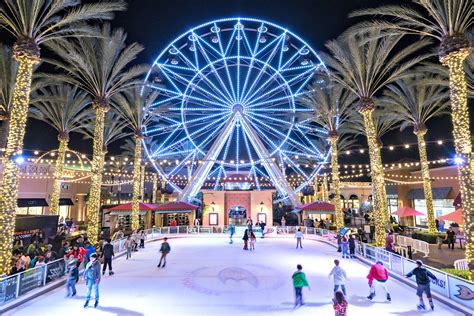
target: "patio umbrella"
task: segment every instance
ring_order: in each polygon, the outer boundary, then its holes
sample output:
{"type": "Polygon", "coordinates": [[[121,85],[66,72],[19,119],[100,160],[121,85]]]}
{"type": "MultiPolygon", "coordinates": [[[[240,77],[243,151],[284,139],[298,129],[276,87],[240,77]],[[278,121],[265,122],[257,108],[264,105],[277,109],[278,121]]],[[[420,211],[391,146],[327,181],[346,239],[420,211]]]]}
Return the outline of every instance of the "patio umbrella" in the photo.
{"type": "Polygon", "coordinates": [[[460,208],[455,211],[439,217],[436,218],[439,220],[446,220],[454,222],[460,225],[463,225],[464,223],[464,219],[463,210],[464,209],[460,208]]]}
{"type": "Polygon", "coordinates": [[[393,213],[392,214],[392,215],[396,215],[400,217],[400,218],[414,216],[426,216],[425,214],[415,210],[415,209],[405,206],[398,209],[398,210],[393,213]]]}

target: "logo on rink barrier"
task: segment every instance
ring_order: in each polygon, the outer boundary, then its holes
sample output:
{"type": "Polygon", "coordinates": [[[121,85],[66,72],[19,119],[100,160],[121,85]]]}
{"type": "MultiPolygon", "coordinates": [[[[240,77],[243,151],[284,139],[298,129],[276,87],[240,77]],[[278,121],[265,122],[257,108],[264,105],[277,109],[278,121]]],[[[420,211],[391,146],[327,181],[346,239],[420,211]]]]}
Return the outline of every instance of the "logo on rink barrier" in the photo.
{"type": "Polygon", "coordinates": [[[466,286],[457,284],[456,286],[460,289],[457,290],[459,291],[458,294],[455,294],[456,297],[463,300],[473,300],[474,298],[474,292],[466,286]]]}
{"type": "Polygon", "coordinates": [[[195,291],[205,294],[218,296],[228,294],[244,293],[255,292],[267,289],[275,290],[283,286],[283,282],[277,271],[270,267],[261,265],[248,264],[245,268],[230,266],[221,266],[203,267],[190,272],[182,281],[184,286],[195,291]]]}

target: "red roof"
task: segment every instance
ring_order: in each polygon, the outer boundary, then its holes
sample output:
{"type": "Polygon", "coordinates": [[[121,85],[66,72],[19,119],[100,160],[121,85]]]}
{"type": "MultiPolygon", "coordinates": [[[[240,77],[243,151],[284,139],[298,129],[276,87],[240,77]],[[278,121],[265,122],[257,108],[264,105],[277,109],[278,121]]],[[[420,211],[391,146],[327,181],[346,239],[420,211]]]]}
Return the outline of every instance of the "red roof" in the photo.
{"type": "Polygon", "coordinates": [[[196,210],[199,206],[192,204],[180,201],[176,201],[178,202],[173,202],[162,204],[157,206],[154,210],[161,211],[175,211],[192,210],[196,210]]]}
{"type": "Polygon", "coordinates": [[[326,202],[320,201],[317,201],[313,202],[296,207],[296,209],[303,211],[334,211],[335,209],[334,205],[326,202]]]}
{"type": "MultiPolygon", "coordinates": [[[[132,211],[132,203],[130,202],[131,203],[122,204],[108,209],[108,210],[115,211],[132,211]]],[[[139,210],[142,211],[149,211],[156,210],[158,206],[154,204],[151,204],[139,202],[139,210]]]]}
{"type": "Polygon", "coordinates": [[[439,217],[436,219],[441,220],[446,220],[454,222],[460,225],[464,225],[464,218],[463,209],[461,208],[459,208],[453,212],[450,213],[439,217]]]}
{"type": "Polygon", "coordinates": [[[397,211],[392,213],[392,215],[396,215],[400,217],[420,216],[426,216],[425,214],[415,210],[415,209],[405,206],[400,208],[397,211]]]}

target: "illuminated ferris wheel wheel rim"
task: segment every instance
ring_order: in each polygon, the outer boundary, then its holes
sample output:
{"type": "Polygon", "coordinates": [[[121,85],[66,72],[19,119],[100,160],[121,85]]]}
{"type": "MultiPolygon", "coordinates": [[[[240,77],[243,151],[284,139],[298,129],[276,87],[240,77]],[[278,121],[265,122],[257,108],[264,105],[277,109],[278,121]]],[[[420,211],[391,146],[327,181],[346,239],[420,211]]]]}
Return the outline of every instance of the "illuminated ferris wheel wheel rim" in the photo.
{"type": "MultiPolygon", "coordinates": [[[[174,99],[181,99],[179,112],[182,123],[182,128],[190,144],[196,149],[198,153],[204,156],[206,155],[206,148],[201,146],[201,144],[209,145],[209,141],[200,143],[193,137],[189,122],[188,117],[192,117],[193,111],[202,111],[204,107],[193,109],[192,98],[197,89],[205,80],[206,76],[214,75],[219,76],[218,72],[234,67],[248,67],[248,73],[254,69],[259,69],[268,77],[272,80],[281,80],[277,84],[277,88],[283,86],[287,87],[283,90],[285,96],[280,99],[286,99],[288,102],[279,103],[285,105],[288,112],[292,113],[296,113],[295,100],[301,88],[296,93],[292,91],[291,85],[282,73],[267,61],[259,59],[255,55],[249,56],[241,55],[237,56],[233,55],[227,56],[227,51],[233,40],[235,43],[234,33],[245,35],[246,31],[258,32],[257,39],[263,34],[273,37],[267,46],[270,46],[273,41],[278,41],[277,46],[281,42],[283,47],[286,35],[293,39],[289,43],[293,50],[298,51],[301,56],[309,56],[315,58],[317,65],[310,64],[313,68],[308,66],[307,69],[315,70],[321,67],[325,70],[326,68],[314,50],[302,38],[286,29],[274,23],[259,19],[251,18],[241,18],[237,17],[214,20],[197,26],[183,33],[171,42],[158,56],[154,61],[153,66],[159,69],[163,67],[171,67],[169,56],[181,54],[185,58],[186,58],[181,51],[187,48],[191,48],[190,43],[194,46],[194,50],[199,50],[198,45],[202,45],[203,37],[215,34],[219,34],[218,42],[212,42],[221,45],[225,40],[221,39],[220,34],[224,32],[233,32],[230,39],[227,44],[228,46],[225,53],[222,51],[220,58],[207,62],[204,67],[199,67],[197,59],[194,76],[187,83],[183,93],[179,94],[171,90],[161,89],[174,94],[174,99]],[[221,23],[235,23],[229,27],[224,27],[221,23]],[[249,22],[261,24],[253,27],[247,25],[249,22]],[[199,31],[203,31],[205,27],[209,27],[208,31],[195,34],[199,31]],[[227,63],[232,61],[238,61],[230,66],[227,63]],[[249,61],[248,65],[240,61],[249,61]],[[186,40],[181,44],[179,42],[183,40],[186,40]],[[294,45],[296,41],[299,46],[294,45]],[[159,62],[164,59],[162,63],[159,62]]],[[[229,78],[231,91],[215,94],[219,97],[207,101],[207,103],[217,107],[219,102],[224,107],[228,106],[227,117],[232,114],[232,107],[238,106],[243,107],[242,112],[247,111],[246,106],[250,106],[256,102],[251,100],[252,96],[246,95],[247,99],[242,99],[236,100],[233,88],[233,81],[229,78]]],[[[293,114],[287,125],[287,130],[284,137],[277,140],[277,144],[273,144],[272,139],[276,134],[268,138],[262,139],[269,148],[270,157],[276,155],[288,141],[292,132],[295,128],[295,117],[293,114]]],[[[216,165],[228,168],[248,168],[263,160],[256,157],[258,159],[249,159],[249,162],[239,163],[238,159],[235,163],[224,160],[215,160],[216,165]]],[[[169,180],[170,175],[162,171],[155,162],[155,157],[163,157],[167,154],[162,152],[157,154],[147,147],[144,140],[145,150],[152,163],[163,178],[169,180]]],[[[300,153],[302,157],[306,155],[309,158],[319,156],[320,161],[326,162],[330,153],[322,154],[313,146],[317,151],[310,148],[311,154],[300,153]]],[[[309,184],[314,175],[318,173],[323,164],[318,164],[306,179],[304,185],[309,184]]],[[[277,123],[265,123],[265,129],[259,130],[259,133],[268,132],[272,127],[278,124],[277,123]]],[[[145,81],[148,83],[153,70],[152,68],[145,77],[145,81]]],[[[180,187],[170,183],[175,190],[182,191],[180,187]]],[[[303,134],[303,138],[308,141],[301,128],[296,129],[303,134]]],[[[303,184],[295,190],[299,191],[303,188],[303,184]]],[[[194,70],[189,67],[182,67],[183,69],[194,70]]],[[[293,142],[290,148],[297,148],[293,142]]],[[[239,42],[244,42],[242,35],[239,42]]],[[[174,68],[179,68],[177,61],[174,68]]],[[[237,81],[237,88],[238,88],[241,81],[237,81]]],[[[258,44],[257,42],[254,50],[257,50],[258,44]]],[[[305,82],[306,83],[310,80],[310,75],[305,82]]],[[[199,98],[195,97],[195,100],[202,101],[199,98]]],[[[211,89],[212,94],[217,92],[211,89]]],[[[211,87],[215,88],[212,84],[207,86],[211,87]]],[[[268,97],[263,98],[260,96],[261,101],[268,97]]],[[[225,89],[227,86],[221,83],[225,89]]],[[[210,47],[210,42],[206,44],[210,47]]],[[[185,54],[190,54],[186,50],[185,54]]],[[[276,93],[282,93],[280,90],[276,93]]],[[[221,129],[224,125],[219,126],[221,129]]],[[[247,45],[249,45],[246,37],[247,45]]],[[[213,50],[217,52],[217,48],[213,50]]],[[[178,90],[177,86],[173,86],[178,90]]],[[[250,89],[246,92],[250,93],[250,89]]],[[[172,156],[171,152],[168,156],[172,156]]]]}

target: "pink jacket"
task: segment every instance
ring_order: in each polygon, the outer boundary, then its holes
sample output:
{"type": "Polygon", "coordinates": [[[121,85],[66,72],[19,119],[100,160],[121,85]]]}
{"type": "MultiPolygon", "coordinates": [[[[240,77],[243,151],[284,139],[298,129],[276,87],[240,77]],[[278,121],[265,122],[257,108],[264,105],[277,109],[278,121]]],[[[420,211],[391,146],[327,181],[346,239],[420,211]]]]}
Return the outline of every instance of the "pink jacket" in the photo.
{"type": "Polygon", "coordinates": [[[374,264],[371,268],[367,277],[369,281],[369,285],[371,285],[373,280],[382,281],[387,281],[388,279],[388,272],[386,268],[383,265],[379,264],[374,264]]]}

